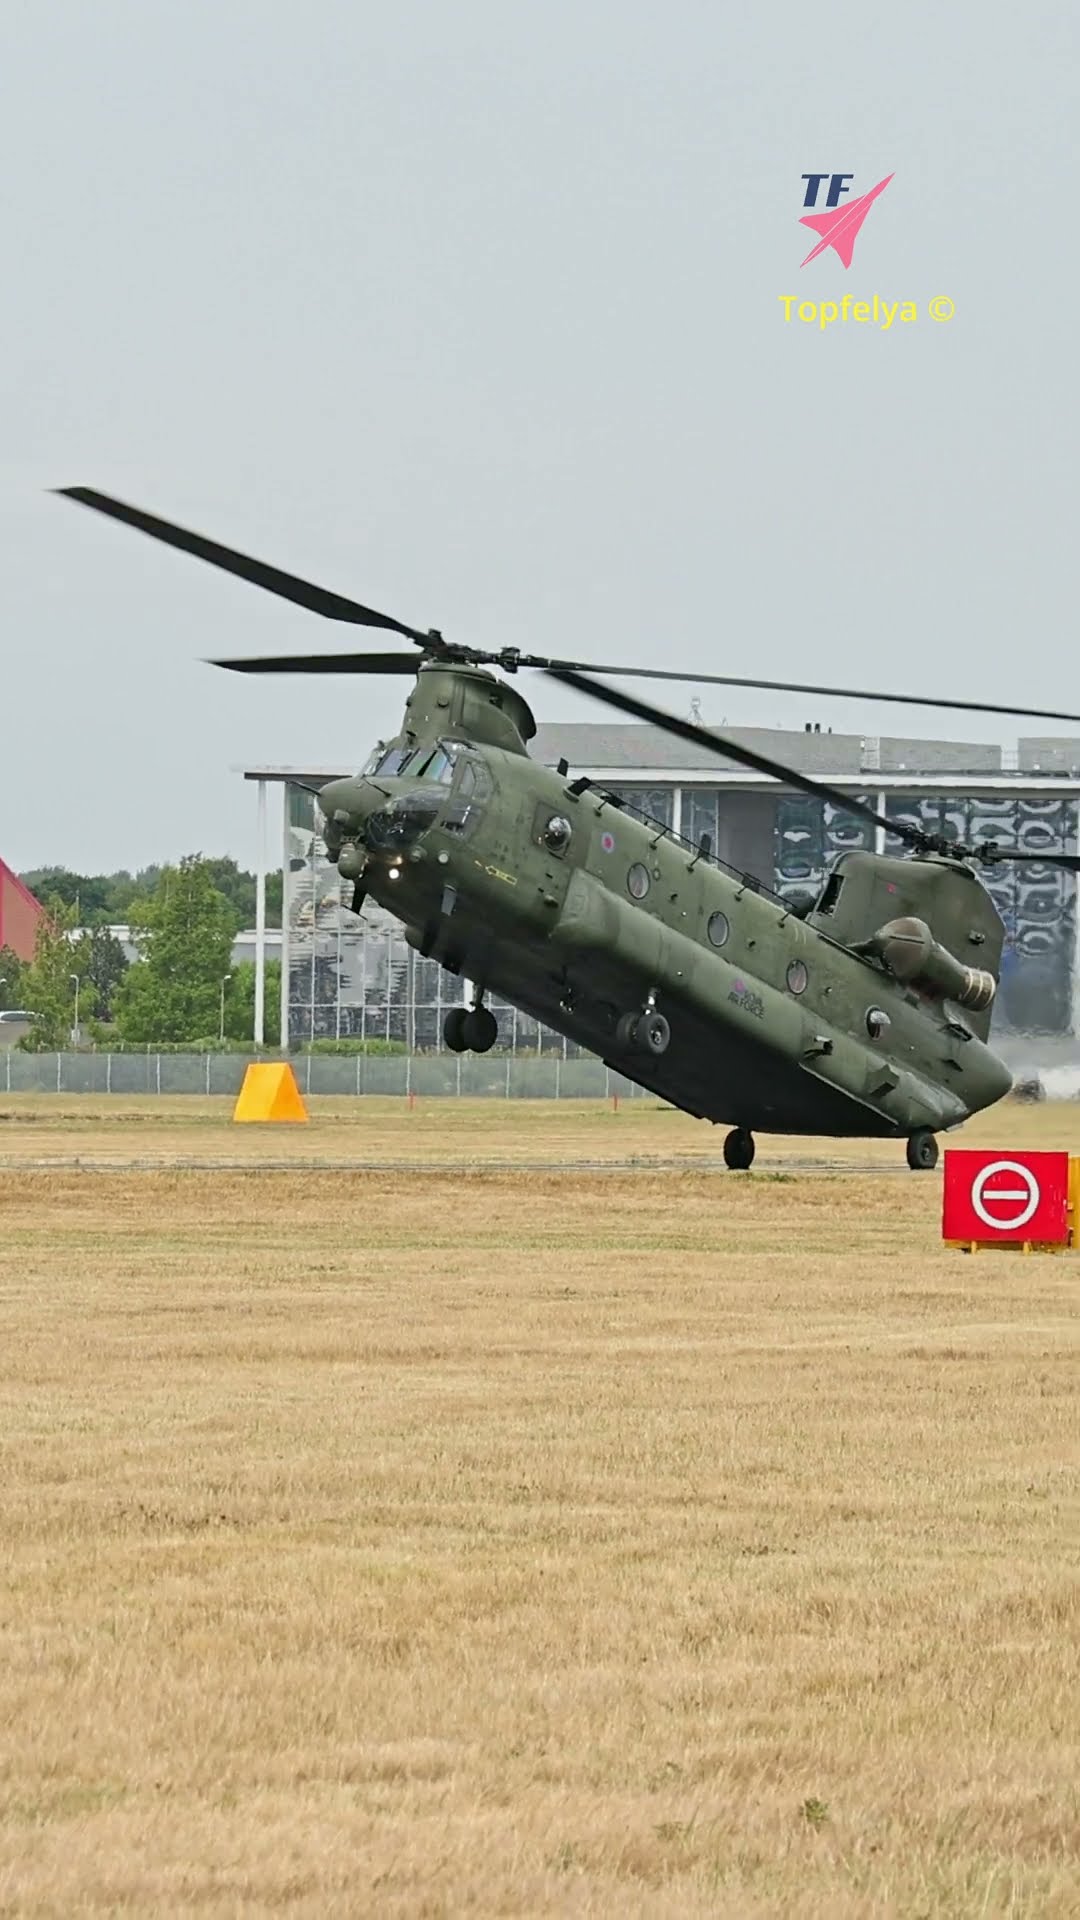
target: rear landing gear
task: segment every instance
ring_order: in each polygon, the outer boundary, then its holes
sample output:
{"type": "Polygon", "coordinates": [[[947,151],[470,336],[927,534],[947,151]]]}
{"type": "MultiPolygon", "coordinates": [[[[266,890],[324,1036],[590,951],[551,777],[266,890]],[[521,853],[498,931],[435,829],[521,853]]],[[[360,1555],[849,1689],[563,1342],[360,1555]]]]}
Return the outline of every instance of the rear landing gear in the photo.
{"type": "Polygon", "coordinates": [[[623,1050],[660,1056],[666,1051],[670,1041],[670,1027],[666,1018],[654,1009],[647,1008],[639,1014],[627,1013],[620,1017],[616,1029],[616,1042],[623,1050]]]}
{"type": "Polygon", "coordinates": [[[752,1133],[747,1128],[736,1128],[727,1135],[723,1143],[723,1157],[728,1168],[734,1170],[748,1170],[754,1160],[756,1148],[752,1133]]]}
{"type": "Polygon", "coordinates": [[[912,1170],[933,1170],[937,1165],[939,1154],[938,1143],[933,1133],[928,1129],[919,1129],[908,1137],[906,1151],[907,1163],[912,1170]]]}

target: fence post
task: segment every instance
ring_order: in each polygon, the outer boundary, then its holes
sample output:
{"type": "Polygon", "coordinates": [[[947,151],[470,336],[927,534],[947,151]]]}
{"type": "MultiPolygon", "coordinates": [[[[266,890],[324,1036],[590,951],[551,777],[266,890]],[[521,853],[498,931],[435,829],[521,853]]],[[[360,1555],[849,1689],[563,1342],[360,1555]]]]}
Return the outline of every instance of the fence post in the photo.
{"type": "Polygon", "coordinates": [[[107,1055],[106,1066],[106,1090],[107,1094],[111,1094],[112,1088],[111,1084],[112,1076],[112,1056],[111,1052],[107,1055]]]}
{"type": "Polygon", "coordinates": [[[509,1053],[506,1060],[505,1083],[505,1098],[510,1099],[510,1076],[511,1056],[509,1053]]]}
{"type": "Polygon", "coordinates": [[[460,1053],[456,1056],[456,1095],[460,1100],[461,1094],[462,1058],[460,1053]]]}
{"type": "Polygon", "coordinates": [[[357,1053],[355,1067],[355,1089],[356,1097],[359,1098],[361,1089],[361,1055],[357,1053]]]}
{"type": "Polygon", "coordinates": [[[561,1098],[561,1056],[556,1053],[555,1062],[555,1097],[557,1101],[561,1098]]]}
{"type": "Polygon", "coordinates": [[[56,1088],[58,1095],[62,1090],[62,1068],[63,1056],[58,1050],[57,1055],[57,1084],[56,1088]]]}
{"type": "Polygon", "coordinates": [[[406,1056],[406,1095],[411,1101],[412,1093],[411,1077],[412,1055],[410,1051],[406,1056]]]}
{"type": "Polygon", "coordinates": [[[208,1051],[205,1057],[206,1061],[205,1078],[205,1091],[208,1096],[210,1093],[210,1083],[211,1075],[210,1070],[211,1056],[208,1051]]]}
{"type": "Polygon", "coordinates": [[[6,1091],[10,1094],[11,1088],[11,1051],[7,1050],[5,1054],[6,1066],[6,1091]]]}
{"type": "Polygon", "coordinates": [[[311,1088],[312,1054],[309,1053],[306,1058],[306,1093],[310,1098],[311,1088]]]}
{"type": "Polygon", "coordinates": [[[159,1052],[156,1056],[156,1073],[155,1077],[156,1083],[156,1091],[160,1096],[161,1090],[161,1057],[159,1052]]]}

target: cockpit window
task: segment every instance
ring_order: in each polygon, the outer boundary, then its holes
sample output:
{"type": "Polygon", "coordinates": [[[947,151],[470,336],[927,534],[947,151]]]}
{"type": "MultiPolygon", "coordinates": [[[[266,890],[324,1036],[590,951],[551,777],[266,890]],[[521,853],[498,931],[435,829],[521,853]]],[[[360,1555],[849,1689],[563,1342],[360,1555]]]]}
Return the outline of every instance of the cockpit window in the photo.
{"type": "Polygon", "coordinates": [[[455,756],[441,743],[434,751],[425,757],[418,755],[417,763],[411,770],[414,776],[429,782],[449,785],[453,777],[455,756]]]}
{"type": "Polygon", "coordinates": [[[394,746],[387,751],[381,752],[365,770],[365,773],[375,773],[387,776],[397,776],[405,771],[416,750],[407,746],[394,746]]]}

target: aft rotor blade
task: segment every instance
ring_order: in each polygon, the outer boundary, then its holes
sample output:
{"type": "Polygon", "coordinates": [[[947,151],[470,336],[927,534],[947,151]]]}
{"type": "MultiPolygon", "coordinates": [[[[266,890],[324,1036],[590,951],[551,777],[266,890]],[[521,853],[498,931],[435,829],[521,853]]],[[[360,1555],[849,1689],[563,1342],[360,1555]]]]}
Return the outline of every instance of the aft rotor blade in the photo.
{"type": "Polygon", "coordinates": [[[974,849],[976,860],[985,865],[1042,865],[1054,867],[1073,873],[1080,873],[1080,854],[1054,853],[1014,852],[991,844],[974,849]]]}
{"type": "Polygon", "coordinates": [[[1080,723],[1080,714],[931,696],[926,694],[910,695],[862,689],[828,687],[806,683],[790,683],[688,671],[607,665],[585,662],[552,660],[523,656],[520,665],[546,667],[554,670],[596,673],[790,693],[836,698],[882,702],[1080,723]]]}
{"type": "Polygon", "coordinates": [[[372,652],[317,655],[292,655],[215,660],[207,663],[226,669],[251,674],[287,673],[324,675],[337,674],[396,674],[415,678],[420,664],[415,657],[399,653],[380,653],[372,652]]]}
{"type": "Polygon", "coordinates": [[[391,630],[426,647],[433,637],[341,595],[318,586],[90,488],[66,487],[55,491],[149,535],[322,616],[347,623],[391,630]]]}
{"type": "Polygon", "coordinates": [[[618,690],[607,687],[574,670],[547,668],[549,677],[612,706],[636,719],[644,721],[727,760],[736,762],[861,818],[914,845],[925,845],[928,835],[904,823],[891,820],[856,797],[760,754],[725,736],[712,733],[694,723],[669,714],[618,690]]]}

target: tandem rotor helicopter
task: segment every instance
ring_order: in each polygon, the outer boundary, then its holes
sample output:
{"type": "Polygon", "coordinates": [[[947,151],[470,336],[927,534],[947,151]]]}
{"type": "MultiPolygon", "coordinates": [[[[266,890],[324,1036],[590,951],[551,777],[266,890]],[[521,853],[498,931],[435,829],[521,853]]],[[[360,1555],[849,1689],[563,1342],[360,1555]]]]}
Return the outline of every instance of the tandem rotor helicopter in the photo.
{"type": "Polygon", "coordinates": [[[452,1009],[443,1028],[449,1050],[486,1052],[498,1031],[484,994],[495,993],[681,1110],[731,1128],[722,1146],[727,1167],[745,1170],[754,1161],[754,1132],[905,1139],[909,1167],[928,1171],[938,1162],[937,1135],[1005,1096],[1012,1075],[987,1044],[1005,928],[975,868],[1022,861],[1080,871],[1080,856],[1006,851],[993,842],[968,846],[887,818],[861,800],[591,678],[594,673],[867,699],[1076,722],[1080,716],[976,702],[587,663],[450,643],[91,489],[70,486],[55,491],[331,620],[393,632],[420,650],[221,660],[210,663],[244,673],[391,674],[413,679],[398,735],[375,751],[361,772],[318,789],[325,845],[343,877],[354,882],[353,911],[369,896],[400,920],[414,949],[474,984],[475,1004],[452,1009]],[[561,763],[554,771],[528,757],[536,723],[523,697],[491,668],[511,678],[526,667],[719,756],[866,820],[907,842],[905,857],[850,850],[835,859],[816,903],[801,911],[715,857],[707,837],[691,844],[561,763]]]}

